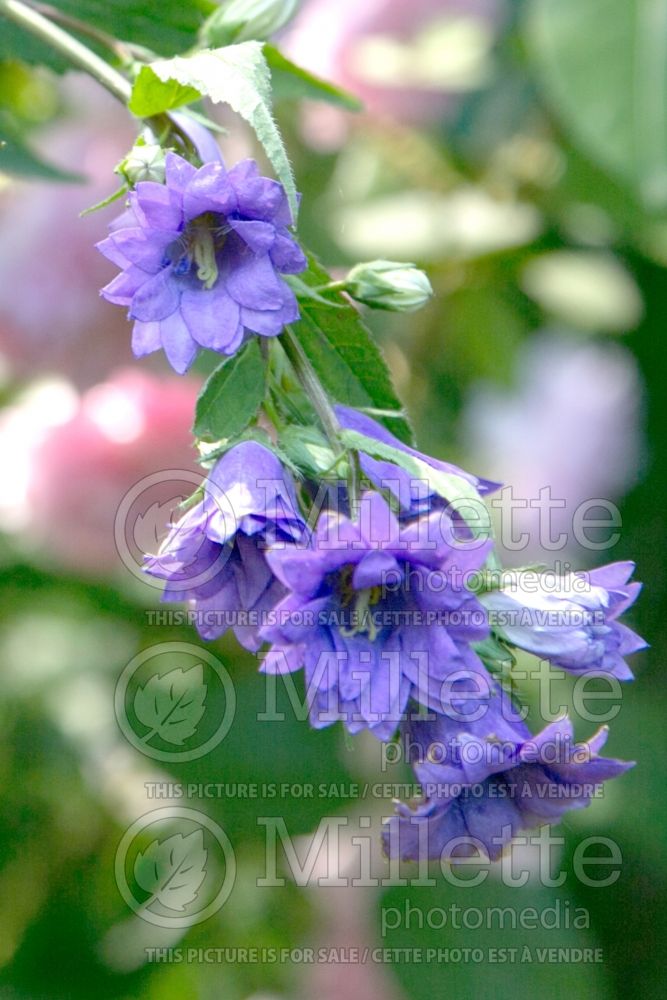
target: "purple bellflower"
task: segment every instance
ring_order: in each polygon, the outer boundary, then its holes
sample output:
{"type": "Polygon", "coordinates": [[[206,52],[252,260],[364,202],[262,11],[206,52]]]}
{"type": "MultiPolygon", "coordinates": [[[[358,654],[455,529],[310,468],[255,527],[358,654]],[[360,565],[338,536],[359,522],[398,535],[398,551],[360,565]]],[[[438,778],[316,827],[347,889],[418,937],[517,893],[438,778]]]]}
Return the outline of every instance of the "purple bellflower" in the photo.
{"type": "Polygon", "coordinates": [[[587,806],[599,784],[626,771],[633,763],[597,756],[607,737],[607,727],[603,727],[586,743],[574,743],[571,721],[563,716],[533,737],[522,720],[509,721],[497,707],[477,726],[438,715],[434,722],[414,720],[407,733],[413,766],[426,798],[414,807],[398,802],[397,813],[389,822],[383,836],[386,854],[406,860],[447,859],[485,854],[495,861],[518,832],[559,821],[566,811],[587,806]]]}
{"type": "Polygon", "coordinates": [[[296,297],[280,275],[301,272],[306,266],[305,256],[287,229],[293,222],[284,189],[278,182],[260,176],[255,162],[247,159],[227,171],[221,162],[208,162],[198,169],[172,152],[166,156],[166,182],[141,181],[129,197],[129,208],[108,237],[97,245],[100,251],[123,270],[100,293],[111,302],[126,306],[134,323],[132,349],[137,358],[163,348],[173,368],[180,374],[188,370],[201,346],[229,356],[237,352],[249,332],[272,337],[299,317],[296,297]]]}
{"type": "Polygon", "coordinates": [[[203,639],[215,639],[232,626],[240,644],[253,651],[259,648],[258,628],[264,617],[286,592],[266,563],[265,552],[268,545],[299,540],[306,528],[297,506],[293,482],[273,453],[256,442],[246,441],[231,449],[217,461],[204,486],[204,498],[189,510],[172,528],[157,555],[148,557],[144,568],[148,574],[166,581],[163,600],[169,602],[190,600],[194,606],[197,628],[203,639]]]}
{"type": "Polygon", "coordinates": [[[467,573],[477,571],[486,560],[491,543],[458,541],[450,517],[443,510],[401,525],[379,493],[367,492],[361,497],[357,519],[328,511],[321,515],[307,546],[282,546],[267,552],[268,564],[289,593],[275,608],[275,621],[263,627],[260,636],[274,644],[263,662],[265,672],[282,673],[304,668],[312,724],[318,729],[341,718],[352,733],[368,727],[380,740],[392,737],[410,696],[436,709],[450,696],[442,691],[456,673],[458,679],[478,678],[482,686],[489,675],[469,644],[487,637],[486,614],[463,582],[467,573]]]}
{"type": "Polygon", "coordinates": [[[616,619],[635,602],[641,588],[641,583],[628,582],[634,570],[633,562],[618,562],[584,573],[573,573],[560,578],[558,589],[553,591],[546,589],[540,576],[530,572],[510,571],[502,574],[501,587],[480,594],[479,599],[488,611],[491,625],[501,636],[514,645],[571,672],[602,672],[611,674],[620,680],[632,679],[633,675],[623,657],[646,647],[646,642],[628,627],[616,619]]]}

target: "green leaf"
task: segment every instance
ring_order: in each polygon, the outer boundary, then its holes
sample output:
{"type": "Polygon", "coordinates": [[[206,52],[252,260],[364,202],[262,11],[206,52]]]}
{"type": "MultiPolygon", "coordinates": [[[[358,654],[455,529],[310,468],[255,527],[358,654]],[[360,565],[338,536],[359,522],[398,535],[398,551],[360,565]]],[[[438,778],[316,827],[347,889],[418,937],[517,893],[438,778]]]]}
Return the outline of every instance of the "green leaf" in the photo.
{"type": "Polygon", "coordinates": [[[527,7],[526,37],[547,97],[574,139],[589,156],[632,188],[647,203],[655,207],[667,205],[667,0],[645,3],[638,0],[536,0],[527,7]]]}
{"type": "Polygon", "coordinates": [[[297,194],[291,167],[279,131],[272,117],[271,104],[271,75],[259,42],[250,41],[221,48],[204,50],[190,56],[158,61],[151,64],[149,71],[165,86],[160,93],[159,83],[151,82],[151,99],[157,112],[167,110],[173,91],[173,82],[192,89],[216,103],[226,103],[250,124],[256,134],[287,193],[293,217],[296,218],[298,206],[297,194]]]}
{"type": "Polygon", "coordinates": [[[309,266],[307,271],[298,276],[297,292],[300,285],[303,290],[299,296],[301,319],[292,327],[325,388],[336,402],[344,403],[361,409],[382,411],[381,419],[394,434],[406,443],[412,443],[412,432],[405,413],[395,392],[385,359],[362,320],[357,310],[339,294],[332,295],[330,301],[317,294],[309,295],[307,288],[319,288],[329,282],[329,276],[313,257],[309,255],[309,266]]]}
{"type": "Polygon", "coordinates": [[[431,487],[450,505],[452,509],[461,513],[474,531],[477,537],[490,537],[491,529],[489,512],[476,488],[465,479],[453,473],[447,473],[435,468],[416,456],[355,431],[342,430],[341,439],[346,446],[369,455],[374,458],[390,462],[402,468],[417,480],[427,480],[431,487]],[[474,519],[469,515],[474,511],[474,519]]]}
{"type": "Polygon", "coordinates": [[[162,675],[154,674],[143,687],[137,688],[133,705],[137,719],[148,728],[148,732],[143,738],[144,743],[150,743],[150,739],[156,735],[169,744],[182,746],[185,740],[195,734],[199,722],[204,714],[207,686],[204,682],[202,665],[198,664],[186,671],[179,667],[162,675]]]}
{"type": "Polygon", "coordinates": [[[351,111],[360,111],[363,106],[361,101],[354,95],[319,77],[289,60],[274,46],[267,43],[264,47],[264,54],[272,75],[274,100],[291,100],[308,99],[321,101],[335,105],[351,111]]]}
{"type": "MultiPolygon", "coordinates": [[[[317,427],[289,424],[281,432],[279,438],[279,446],[289,458],[292,463],[304,474],[317,478],[323,474],[335,471],[337,459],[326,438],[317,427]]],[[[339,474],[344,478],[345,470],[339,469],[339,474]]]]}
{"type": "Polygon", "coordinates": [[[197,401],[193,432],[199,438],[214,441],[235,437],[242,433],[256,414],[264,398],[266,372],[257,339],[251,339],[241,351],[221,364],[207,380],[197,401]]]}
{"type": "Polygon", "coordinates": [[[140,71],[133,86],[131,99],[128,105],[130,111],[138,117],[147,117],[180,107],[199,99],[201,95],[196,89],[190,86],[183,86],[175,80],[170,80],[166,83],[162,82],[149,66],[144,66],[140,71]]]}

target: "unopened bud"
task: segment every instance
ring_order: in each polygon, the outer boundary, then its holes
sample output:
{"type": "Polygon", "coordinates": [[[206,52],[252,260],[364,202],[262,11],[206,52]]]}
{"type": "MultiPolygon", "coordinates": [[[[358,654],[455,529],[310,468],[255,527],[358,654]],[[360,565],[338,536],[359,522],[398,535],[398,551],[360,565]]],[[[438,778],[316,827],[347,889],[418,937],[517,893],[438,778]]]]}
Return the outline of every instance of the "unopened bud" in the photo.
{"type": "Polygon", "coordinates": [[[164,184],[165,179],[165,152],[160,145],[143,143],[138,141],[127,156],[116,168],[116,172],[125,178],[131,186],[143,181],[153,181],[164,184]]]}
{"type": "Polygon", "coordinates": [[[422,307],[433,293],[429,280],[424,272],[411,263],[404,263],[385,260],[376,260],[356,265],[350,270],[345,281],[345,288],[353,298],[373,308],[404,312],[412,312],[422,307]]]}
{"type": "Polygon", "coordinates": [[[301,0],[227,0],[208,19],[202,27],[201,36],[206,45],[222,46],[250,40],[265,40],[271,37],[293,17],[301,0]]]}

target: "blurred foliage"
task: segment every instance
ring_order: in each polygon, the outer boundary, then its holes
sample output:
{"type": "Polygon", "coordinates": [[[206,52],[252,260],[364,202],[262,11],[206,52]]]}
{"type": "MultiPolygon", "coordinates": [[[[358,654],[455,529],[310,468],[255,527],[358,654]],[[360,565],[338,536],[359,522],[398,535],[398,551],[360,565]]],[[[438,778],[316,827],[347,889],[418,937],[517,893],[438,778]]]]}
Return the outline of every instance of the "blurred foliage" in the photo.
{"type": "MultiPolygon", "coordinates": [[[[623,877],[609,889],[586,888],[570,876],[562,889],[504,889],[494,881],[476,890],[388,888],[374,905],[419,907],[552,905],[557,898],[590,911],[591,930],[534,933],[530,945],[603,947],[605,965],[397,965],[396,978],[408,997],[507,998],[570,993],[585,998],[664,995],[664,965],[659,944],[667,932],[667,867],[663,849],[667,794],[660,771],[667,689],[660,653],[667,626],[666,525],[662,499],[667,492],[667,354],[663,342],[667,300],[667,27],[663,5],[621,0],[527,0],[507,4],[487,73],[425,125],[335,109],[342,142],[313,142],[304,111],[292,102],[293,86],[284,86],[276,111],[302,197],[299,229],[304,241],[326,264],[345,269],[363,255],[414,259],[428,270],[437,297],[425,310],[411,317],[367,314],[364,318],[383,347],[422,450],[467,464],[462,422],[472,387],[484,382],[514,388],[522,349],[546,325],[596,344],[614,336],[636,360],[643,378],[646,448],[643,477],[622,501],[623,534],[613,558],[634,558],[646,589],[631,622],[654,647],[637,662],[638,682],[624,689],[622,709],[613,725],[610,754],[636,758],[639,764],[606,799],[559,828],[566,838],[563,868],[581,837],[594,831],[617,839],[623,849],[623,877]]],[[[25,563],[9,537],[3,542],[0,575],[0,653],[4,664],[0,777],[4,821],[0,833],[0,998],[246,997],[259,991],[296,996],[303,970],[287,965],[145,963],[145,947],[179,945],[136,926],[113,881],[113,857],[123,831],[146,804],[143,782],[153,780],[246,782],[348,782],[379,773],[358,741],[346,742],[339,726],[315,733],[285,706],[285,722],[257,722],[265,686],[253,659],[229,639],[214,644],[237,684],[238,711],[231,732],[212,754],[187,764],[153,765],[126,744],[113,719],[113,685],[132,655],[158,641],[199,641],[191,628],[150,627],[145,614],[156,596],[120,579],[92,582],[25,563]]],[[[219,914],[188,932],[183,941],[193,947],[301,946],[312,939],[317,916],[310,893],[291,885],[258,891],[254,881],[263,871],[263,835],[256,819],[277,809],[269,800],[228,797],[195,803],[222,824],[238,850],[239,874],[232,898],[219,914]]],[[[58,122],[64,113],[51,71],[27,67],[44,59],[43,49],[3,23],[0,74],[0,130],[8,139],[3,170],[55,177],[30,144],[46,121],[58,122]]],[[[55,6],[122,39],[168,56],[188,48],[213,5],[207,2],[72,3],[55,6]]],[[[381,943],[397,947],[523,946],[526,934],[400,928],[381,943]]],[[[291,834],[311,833],[323,815],[354,809],[359,802],[317,799],[280,801],[291,834]]],[[[360,362],[354,374],[362,383],[374,375],[360,362]]]]}

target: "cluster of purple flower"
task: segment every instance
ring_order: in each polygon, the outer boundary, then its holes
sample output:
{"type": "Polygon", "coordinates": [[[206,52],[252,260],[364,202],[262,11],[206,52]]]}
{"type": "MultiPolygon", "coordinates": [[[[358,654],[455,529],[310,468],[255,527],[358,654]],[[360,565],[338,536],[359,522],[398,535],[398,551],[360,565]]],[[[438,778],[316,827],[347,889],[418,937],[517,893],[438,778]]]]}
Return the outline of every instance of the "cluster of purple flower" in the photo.
{"type": "MultiPolygon", "coordinates": [[[[489,584],[493,542],[475,532],[449,501],[443,483],[458,481],[483,496],[497,486],[407,447],[367,414],[338,405],[335,419],[359,441],[378,445],[356,454],[362,479],[359,497],[344,484],[328,483],[322,510],[305,512],[306,497],[318,492],[306,469],[298,485],[270,445],[247,439],[230,447],[211,469],[200,499],[172,529],[158,554],[147,558],[146,572],[165,581],[164,600],[192,602],[203,638],[215,639],[231,626],[244,647],[257,652],[267,643],[262,670],[276,674],[303,670],[312,725],[320,728],[340,719],[352,734],[366,728],[383,741],[399,732],[425,796],[413,806],[401,804],[386,833],[387,851],[405,858],[448,857],[482,847],[493,859],[519,830],[556,819],[567,809],[587,805],[597,784],[624,771],[629,763],[597,757],[607,731],[585,744],[573,744],[571,723],[563,717],[534,738],[483,658],[489,645],[522,648],[574,673],[594,671],[625,679],[632,676],[623,658],[645,644],[617,618],[636,598],[639,586],[628,582],[633,566],[627,562],[564,578],[559,593],[523,588],[520,574],[501,574],[489,584]],[[425,473],[422,479],[409,473],[410,461],[425,473]]],[[[227,171],[220,161],[197,168],[172,153],[166,158],[166,182],[141,181],[130,196],[128,211],[99,249],[123,270],[102,292],[111,301],[126,305],[134,322],[133,348],[138,356],[163,347],[174,369],[185,372],[202,346],[230,356],[250,333],[274,337],[299,316],[296,299],[281,275],[302,271],[306,260],[288,229],[292,220],[282,186],[261,176],[249,160],[227,171]]]]}
{"type": "MultiPolygon", "coordinates": [[[[369,486],[351,511],[345,488],[319,514],[311,531],[299,505],[297,485],[271,449],[249,440],[230,449],[217,462],[207,480],[204,498],[173,527],[159,554],[148,559],[146,571],[166,581],[165,601],[189,599],[202,614],[201,635],[211,640],[232,626],[243,645],[255,651],[270,642],[261,669],[275,673],[303,670],[312,726],[320,728],[341,719],[352,734],[364,729],[387,741],[399,731],[426,797],[413,809],[402,803],[385,837],[388,851],[406,858],[450,856],[456,846],[483,848],[493,859],[519,830],[556,819],[566,810],[588,804],[597,784],[625,770],[630,764],[597,756],[607,733],[601,730],[588,744],[573,744],[571,724],[564,718],[534,737],[479,655],[491,632],[492,608],[522,601],[510,578],[500,588],[475,594],[462,582],[483,570],[493,543],[472,536],[425,481],[412,483],[401,506],[384,497],[389,482],[408,485],[400,468],[360,455],[369,486]],[[420,496],[417,512],[409,497],[420,496]]],[[[572,672],[588,670],[629,677],[622,655],[644,645],[638,637],[615,619],[637,596],[638,585],[626,583],[633,566],[619,563],[567,582],[564,596],[544,595],[542,604],[563,613],[544,628],[537,613],[539,601],[523,604],[522,625],[493,633],[572,672]],[[570,613],[575,604],[579,614],[573,624],[570,613]]],[[[347,422],[360,421],[368,435],[400,448],[400,443],[368,416],[345,411],[347,422]]],[[[473,480],[482,491],[488,484],[473,480]]]]}

